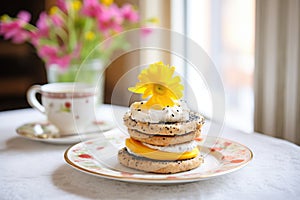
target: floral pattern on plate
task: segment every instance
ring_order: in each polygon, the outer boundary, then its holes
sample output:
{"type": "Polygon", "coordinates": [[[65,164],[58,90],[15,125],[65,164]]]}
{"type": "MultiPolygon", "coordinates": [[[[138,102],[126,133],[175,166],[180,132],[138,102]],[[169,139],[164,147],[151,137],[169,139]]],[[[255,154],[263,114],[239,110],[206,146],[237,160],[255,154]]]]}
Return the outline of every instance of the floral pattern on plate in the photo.
{"type": "Polygon", "coordinates": [[[174,174],[158,174],[142,172],[137,170],[130,169],[123,166],[118,163],[117,156],[118,150],[124,146],[124,140],[128,136],[116,128],[112,131],[106,132],[103,137],[79,143],[70,147],[65,153],[65,159],[67,163],[76,169],[96,176],[123,181],[132,182],[157,183],[177,183],[198,181],[214,177],[238,170],[247,164],[252,159],[253,155],[250,149],[243,145],[227,139],[204,136],[200,142],[199,140],[199,147],[204,158],[204,163],[199,167],[191,171],[174,174]],[[212,139],[216,141],[212,147],[207,147],[205,143],[206,139],[212,139]]]}

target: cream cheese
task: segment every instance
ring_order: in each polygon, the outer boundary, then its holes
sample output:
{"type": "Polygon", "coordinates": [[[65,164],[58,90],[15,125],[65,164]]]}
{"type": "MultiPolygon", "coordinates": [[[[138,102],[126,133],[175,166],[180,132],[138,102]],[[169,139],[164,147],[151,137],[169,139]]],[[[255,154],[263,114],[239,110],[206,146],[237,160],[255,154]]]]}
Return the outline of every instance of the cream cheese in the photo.
{"type": "Polygon", "coordinates": [[[142,122],[156,123],[165,122],[181,122],[188,121],[189,119],[189,113],[190,111],[184,101],[180,101],[175,105],[171,107],[168,106],[163,108],[159,110],[155,109],[148,109],[143,105],[147,102],[143,101],[142,101],[140,102],[135,102],[130,106],[131,118],[134,120],[142,122]]]}
{"type": "Polygon", "coordinates": [[[145,143],[141,143],[144,145],[150,148],[155,149],[161,151],[167,152],[180,153],[188,152],[193,150],[198,145],[196,141],[193,140],[193,141],[185,143],[173,145],[167,146],[157,146],[145,143]]]}

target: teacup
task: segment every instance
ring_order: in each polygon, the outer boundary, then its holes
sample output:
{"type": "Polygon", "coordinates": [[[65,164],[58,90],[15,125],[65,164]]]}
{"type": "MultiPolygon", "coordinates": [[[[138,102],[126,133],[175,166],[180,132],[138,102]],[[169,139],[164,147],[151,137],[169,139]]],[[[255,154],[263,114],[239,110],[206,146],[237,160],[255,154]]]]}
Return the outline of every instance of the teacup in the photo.
{"type": "Polygon", "coordinates": [[[27,92],[27,98],[28,102],[31,106],[47,116],[48,120],[53,124],[59,129],[61,134],[67,134],[81,132],[94,120],[94,107],[96,99],[96,95],[94,87],[90,85],[82,83],[49,83],[51,84],[39,85],[33,85],[27,92]],[[38,93],[42,94],[41,95],[42,104],[37,100],[36,95],[38,93]]]}

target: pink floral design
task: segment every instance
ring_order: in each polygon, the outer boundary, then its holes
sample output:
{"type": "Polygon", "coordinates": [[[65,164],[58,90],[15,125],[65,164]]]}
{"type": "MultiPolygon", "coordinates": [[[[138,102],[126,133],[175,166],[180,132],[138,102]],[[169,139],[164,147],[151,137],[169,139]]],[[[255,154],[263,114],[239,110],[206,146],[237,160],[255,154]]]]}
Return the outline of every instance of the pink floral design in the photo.
{"type": "Polygon", "coordinates": [[[138,22],[139,18],[139,16],[137,12],[133,9],[132,5],[128,4],[125,4],[121,9],[122,14],[124,18],[125,19],[131,22],[138,22]]]}
{"type": "Polygon", "coordinates": [[[108,37],[108,34],[110,34],[110,31],[119,32],[121,32],[123,29],[121,25],[123,22],[123,18],[120,12],[119,13],[119,8],[115,5],[113,5],[104,9],[103,9],[101,13],[97,15],[98,21],[98,25],[99,29],[105,33],[108,37]]]}
{"type": "Polygon", "coordinates": [[[244,161],[244,159],[234,159],[236,160],[232,160],[229,162],[234,163],[240,163],[244,161]]]}
{"type": "Polygon", "coordinates": [[[214,147],[209,150],[212,152],[219,151],[223,149],[220,147],[214,147]]]}
{"type": "Polygon", "coordinates": [[[147,37],[148,35],[152,33],[152,29],[148,27],[142,27],[141,30],[141,34],[143,37],[147,37]]]}
{"type": "Polygon", "coordinates": [[[224,142],[224,146],[227,147],[231,145],[233,143],[229,142],[224,142]]]}
{"type": "Polygon", "coordinates": [[[77,157],[88,159],[93,159],[93,157],[91,155],[87,154],[81,154],[77,157]]]}
{"type": "Polygon", "coordinates": [[[122,175],[128,177],[132,177],[134,174],[133,173],[125,172],[121,172],[122,175]]]}
{"type": "Polygon", "coordinates": [[[93,122],[94,124],[99,125],[104,125],[106,123],[103,121],[97,120],[93,122]]]}
{"type": "Polygon", "coordinates": [[[30,20],[31,16],[29,12],[25,11],[22,11],[17,15],[18,19],[16,20],[5,19],[8,17],[3,17],[4,19],[2,22],[0,25],[0,35],[3,35],[5,39],[13,39],[11,40],[15,43],[22,43],[29,39],[30,34],[25,29],[24,31],[24,27],[30,20]]]}
{"type": "Polygon", "coordinates": [[[59,65],[62,69],[66,69],[69,65],[71,61],[72,57],[71,56],[73,55],[64,55],[59,52],[60,50],[53,46],[45,45],[41,47],[39,52],[39,56],[45,58],[49,64],[55,64],[59,65]],[[63,56],[60,56],[61,55],[63,56]]]}
{"type": "Polygon", "coordinates": [[[57,5],[59,9],[60,9],[64,12],[67,12],[68,8],[67,9],[67,4],[66,0],[56,0],[57,5]]]}
{"type": "Polygon", "coordinates": [[[71,112],[72,110],[71,111],[71,106],[72,104],[71,103],[67,101],[68,102],[66,102],[62,105],[61,106],[59,111],[62,112],[71,112]]]}
{"type": "Polygon", "coordinates": [[[102,146],[95,148],[98,150],[103,150],[105,148],[102,146]]]}
{"type": "Polygon", "coordinates": [[[83,14],[90,17],[98,17],[103,11],[104,7],[100,4],[99,4],[98,0],[84,0],[83,3],[82,14],[83,14]]]}
{"type": "MultiPolygon", "coordinates": [[[[36,33],[36,37],[35,39],[41,38],[44,37],[48,37],[50,30],[50,26],[48,20],[49,17],[48,16],[46,13],[47,12],[44,12],[40,13],[40,14],[39,18],[37,22],[37,27],[39,30],[38,32],[34,32],[36,33]]],[[[37,43],[36,44],[37,46],[37,43]]]]}
{"type": "Polygon", "coordinates": [[[65,107],[70,109],[71,107],[71,103],[69,102],[65,102],[65,107]]]}
{"type": "MultiPolygon", "coordinates": [[[[165,175],[148,173],[131,173],[114,169],[109,168],[97,161],[97,151],[102,150],[107,150],[110,148],[108,144],[112,144],[115,145],[120,144],[121,141],[124,141],[124,137],[121,135],[111,135],[111,138],[109,139],[109,143],[104,142],[103,139],[96,139],[82,143],[76,145],[70,149],[68,157],[74,165],[80,169],[84,168],[86,172],[90,172],[95,175],[96,174],[101,176],[112,177],[116,179],[128,180],[132,181],[136,179],[140,181],[142,179],[149,182],[153,181],[155,182],[159,180],[163,182],[171,182],[173,183],[177,181],[198,180],[216,176],[231,172],[235,170],[239,169],[251,160],[252,156],[252,152],[246,147],[237,143],[230,141],[225,139],[219,138],[219,140],[215,145],[214,150],[210,156],[214,156],[220,164],[215,166],[211,169],[199,170],[192,170],[188,172],[169,175],[165,175]],[[71,149],[76,149],[76,153],[71,149]],[[223,157],[219,158],[220,153],[223,157]],[[90,153],[95,152],[95,155],[90,153]]],[[[202,147],[208,150],[210,150],[209,147],[202,147]]],[[[206,138],[202,138],[204,140],[200,142],[204,142],[206,138]]],[[[99,155],[103,155],[100,152],[99,155]]]]}

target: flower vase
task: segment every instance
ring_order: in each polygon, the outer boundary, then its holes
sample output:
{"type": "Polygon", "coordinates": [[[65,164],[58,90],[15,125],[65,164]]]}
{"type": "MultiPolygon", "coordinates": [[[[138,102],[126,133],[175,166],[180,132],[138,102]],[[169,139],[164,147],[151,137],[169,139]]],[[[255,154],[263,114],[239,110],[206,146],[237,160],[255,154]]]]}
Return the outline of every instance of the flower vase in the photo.
{"type": "Polygon", "coordinates": [[[94,86],[96,86],[95,87],[97,91],[97,98],[96,102],[98,105],[103,104],[104,100],[105,76],[104,72],[105,70],[105,66],[103,62],[100,60],[96,59],[94,60],[88,60],[81,64],[72,64],[67,68],[65,69],[56,64],[52,64],[47,66],[47,78],[49,83],[60,82],[78,82],[90,84],[94,86]]]}

